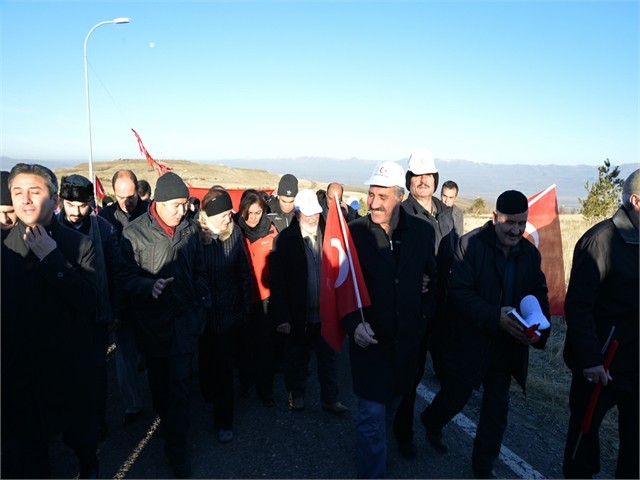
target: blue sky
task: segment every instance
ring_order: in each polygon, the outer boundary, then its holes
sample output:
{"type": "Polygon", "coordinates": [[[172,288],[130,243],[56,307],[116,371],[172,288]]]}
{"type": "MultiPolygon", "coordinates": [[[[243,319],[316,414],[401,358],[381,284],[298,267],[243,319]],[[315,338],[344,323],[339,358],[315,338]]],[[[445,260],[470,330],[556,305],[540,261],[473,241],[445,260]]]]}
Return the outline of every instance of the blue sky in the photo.
{"type": "Polygon", "coordinates": [[[436,158],[512,164],[600,164],[607,157],[615,164],[639,162],[639,3],[635,1],[547,1],[281,2],[153,1],[124,2],[3,0],[0,4],[1,28],[1,91],[0,156],[51,161],[87,161],[88,148],[83,55],[84,37],[97,22],[130,16],[131,24],[100,26],[87,42],[94,161],[141,157],[131,128],[136,128],[153,158],[204,161],[245,158],[256,159],[306,156],[382,160],[406,158],[415,147],[431,148],[436,158]]]}

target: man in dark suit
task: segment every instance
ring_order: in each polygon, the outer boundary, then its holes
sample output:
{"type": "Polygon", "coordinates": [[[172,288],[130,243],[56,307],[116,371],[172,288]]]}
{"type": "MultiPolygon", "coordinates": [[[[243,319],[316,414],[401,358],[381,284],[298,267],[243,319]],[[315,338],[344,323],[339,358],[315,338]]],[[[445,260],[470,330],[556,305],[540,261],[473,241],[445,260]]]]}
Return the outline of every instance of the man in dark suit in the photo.
{"type": "Polygon", "coordinates": [[[370,214],[351,222],[349,226],[371,302],[364,310],[364,323],[358,311],[343,317],[342,324],[349,337],[351,367],[354,391],[358,398],[356,437],[356,468],[358,478],[380,478],[386,475],[386,451],[387,435],[400,399],[414,388],[414,377],[418,368],[420,345],[427,328],[427,323],[435,308],[435,292],[426,290],[426,277],[432,282],[436,282],[435,237],[434,230],[425,222],[400,208],[404,192],[405,176],[403,168],[395,162],[383,162],[377,166],[367,184],[369,188],[367,204],[370,214]]]}

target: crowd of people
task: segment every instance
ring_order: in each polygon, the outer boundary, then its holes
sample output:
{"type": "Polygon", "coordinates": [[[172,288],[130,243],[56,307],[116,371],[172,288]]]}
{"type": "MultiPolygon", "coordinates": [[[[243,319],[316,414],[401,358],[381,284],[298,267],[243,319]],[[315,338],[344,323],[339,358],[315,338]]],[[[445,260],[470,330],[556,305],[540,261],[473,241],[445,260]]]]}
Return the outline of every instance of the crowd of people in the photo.
{"type": "MultiPolygon", "coordinates": [[[[221,185],[213,185],[201,199],[192,197],[182,177],[170,171],[159,177],[154,189],[130,170],[117,170],[112,179],[113,199],[105,197],[98,209],[92,181],[79,174],[58,177],[44,165],[20,163],[2,174],[0,203],[2,298],[2,477],[7,478],[49,478],[49,445],[57,434],[76,453],[80,478],[99,478],[98,445],[108,436],[106,349],[114,339],[116,372],[124,424],[136,422],[144,407],[139,371],[146,370],[153,409],[159,414],[165,455],[177,478],[190,477],[192,460],[189,452],[190,388],[193,369],[220,443],[232,442],[236,381],[242,395],[254,389],[264,408],[274,408],[274,375],[283,373],[289,410],[304,411],[311,354],[316,355],[321,408],[338,416],[351,409],[341,401],[337,377],[338,355],[322,336],[320,287],[325,226],[332,205],[338,204],[349,227],[371,304],[340,319],[348,343],[355,407],[355,471],[358,478],[384,478],[391,431],[402,456],[410,461],[418,455],[413,432],[417,385],[422,381],[429,351],[441,390],[419,416],[428,444],[439,454],[449,451],[443,428],[464,408],[474,390],[482,388],[480,418],[470,459],[475,478],[492,478],[507,424],[511,377],[525,390],[529,348],[544,348],[550,329],[526,329],[515,317],[524,298],[532,299],[546,318],[550,318],[546,283],[539,250],[523,237],[528,217],[528,201],[524,193],[511,189],[499,194],[490,221],[465,234],[462,211],[455,205],[459,185],[448,179],[436,197],[440,176],[430,151],[415,150],[405,168],[397,162],[380,162],[367,180],[366,208],[343,198],[345,188],[335,181],[322,190],[300,189],[295,174],[282,175],[274,195],[251,189],[244,191],[236,212],[229,192],[221,185]]],[[[618,407],[620,444],[616,478],[638,478],[638,347],[640,170],[636,170],[624,182],[621,206],[614,216],[589,229],[576,245],[567,296],[565,359],[573,374],[564,473],[567,478],[590,478],[600,471],[598,427],[609,408],[618,407]],[[603,388],[588,433],[580,430],[594,388],[603,388]],[[618,349],[612,363],[604,362],[612,343],[618,349]]]]}

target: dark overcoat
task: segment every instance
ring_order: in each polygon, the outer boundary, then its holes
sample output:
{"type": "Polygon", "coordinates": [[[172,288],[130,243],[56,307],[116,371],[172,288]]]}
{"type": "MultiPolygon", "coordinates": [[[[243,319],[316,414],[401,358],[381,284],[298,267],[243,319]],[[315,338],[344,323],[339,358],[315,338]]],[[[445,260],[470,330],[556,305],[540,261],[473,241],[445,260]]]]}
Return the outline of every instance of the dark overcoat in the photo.
{"type": "Polygon", "coordinates": [[[378,344],[362,348],[354,343],[354,332],[361,320],[359,310],[342,318],[342,324],[349,335],[350,357],[354,391],[357,396],[370,400],[383,403],[405,394],[413,388],[419,357],[419,349],[427,328],[427,323],[433,315],[435,307],[435,287],[425,294],[421,292],[424,273],[429,276],[434,286],[437,281],[434,247],[435,235],[433,228],[426,222],[408,213],[403,208],[396,208],[397,222],[390,239],[380,226],[372,222],[369,215],[350,222],[349,226],[371,302],[370,306],[364,308],[364,318],[371,326],[378,344]]]}
{"type": "Polygon", "coordinates": [[[26,439],[46,441],[68,426],[73,416],[91,404],[89,373],[93,349],[91,327],[96,317],[96,276],[94,268],[94,245],[88,237],[62,225],[53,218],[45,230],[57,242],[57,248],[41,260],[32,253],[23,239],[26,226],[21,221],[9,231],[1,246],[2,297],[1,308],[2,335],[2,434],[26,439]]]}

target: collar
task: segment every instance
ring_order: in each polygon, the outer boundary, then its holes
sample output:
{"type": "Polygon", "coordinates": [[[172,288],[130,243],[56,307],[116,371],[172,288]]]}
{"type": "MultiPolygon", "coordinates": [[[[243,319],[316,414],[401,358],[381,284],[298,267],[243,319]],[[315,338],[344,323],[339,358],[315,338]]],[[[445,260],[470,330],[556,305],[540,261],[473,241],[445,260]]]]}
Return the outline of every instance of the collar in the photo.
{"type": "Polygon", "coordinates": [[[621,206],[615,213],[612,218],[612,222],[626,243],[637,245],[639,244],[639,232],[638,228],[635,228],[629,217],[629,215],[625,207],[621,206]]]}
{"type": "Polygon", "coordinates": [[[157,212],[156,207],[156,203],[157,202],[153,201],[149,210],[151,215],[156,221],[162,230],[169,236],[173,238],[175,231],[175,227],[170,227],[162,220],[157,212]]]}

